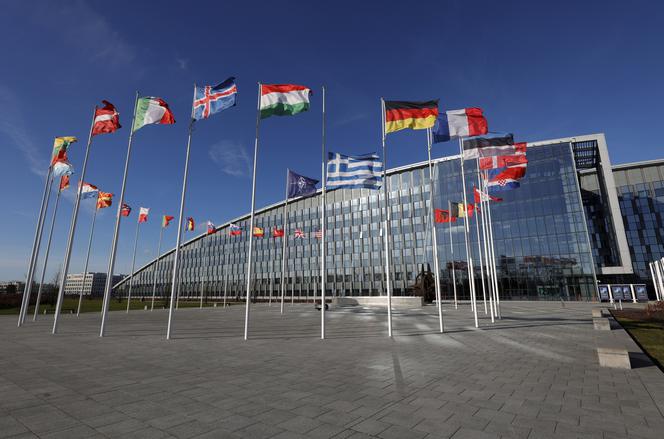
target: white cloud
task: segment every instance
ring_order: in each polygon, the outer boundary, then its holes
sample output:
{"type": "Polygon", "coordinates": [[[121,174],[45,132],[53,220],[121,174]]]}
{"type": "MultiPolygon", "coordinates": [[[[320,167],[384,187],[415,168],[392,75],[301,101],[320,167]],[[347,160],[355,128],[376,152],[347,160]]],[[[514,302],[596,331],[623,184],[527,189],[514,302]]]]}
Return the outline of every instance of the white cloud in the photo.
{"type": "Polygon", "coordinates": [[[221,169],[225,173],[232,176],[239,177],[245,176],[249,174],[251,162],[251,158],[245,148],[240,144],[236,142],[228,140],[223,140],[211,146],[209,150],[209,156],[221,169]]]}
{"type": "Polygon", "coordinates": [[[176,58],[176,62],[178,66],[181,70],[187,70],[188,64],[188,59],[180,58],[176,58]]]}

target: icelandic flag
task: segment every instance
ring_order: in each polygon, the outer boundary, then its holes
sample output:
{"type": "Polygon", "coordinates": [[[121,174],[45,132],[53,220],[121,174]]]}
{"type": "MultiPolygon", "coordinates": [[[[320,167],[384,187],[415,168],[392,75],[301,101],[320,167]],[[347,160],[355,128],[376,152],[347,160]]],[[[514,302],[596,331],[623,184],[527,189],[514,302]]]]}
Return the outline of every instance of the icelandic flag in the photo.
{"type": "Polygon", "coordinates": [[[98,197],[98,192],[99,192],[97,187],[91,184],[83,182],[82,184],[81,193],[81,199],[94,198],[98,197]]]}
{"type": "Polygon", "coordinates": [[[525,175],[525,168],[517,167],[516,168],[494,169],[488,171],[488,179],[487,186],[489,191],[502,191],[515,189],[520,187],[520,183],[518,180],[525,175]]]}
{"type": "Polygon", "coordinates": [[[326,189],[332,190],[341,188],[352,189],[362,188],[371,189],[380,189],[382,182],[382,177],[383,165],[378,156],[374,153],[367,154],[360,156],[348,156],[338,153],[328,152],[326,189]]]}
{"type": "Polygon", "coordinates": [[[237,87],[233,76],[223,82],[215,86],[196,87],[195,92],[195,96],[193,105],[194,111],[194,120],[206,119],[211,115],[227,109],[236,105],[237,87]]]}
{"type": "Polygon", "coordinates": [[[433,135],[433,143],[444,142],[461,137],[467,137],[487,134],[488,130],[488,125],[486,119],[484,118],[482,109],[478,108],[465,108],[467,109],[452,110],[441,113],[435,123],[432,131],[433,135]]]}

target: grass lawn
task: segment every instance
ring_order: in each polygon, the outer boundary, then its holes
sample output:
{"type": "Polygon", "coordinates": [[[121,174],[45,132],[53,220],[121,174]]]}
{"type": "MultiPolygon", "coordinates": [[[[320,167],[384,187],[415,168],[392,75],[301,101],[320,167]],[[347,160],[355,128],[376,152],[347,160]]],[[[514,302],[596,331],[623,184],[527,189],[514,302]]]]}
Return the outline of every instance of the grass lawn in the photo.
{"type": "Polygon", "coordinates": [[[612,311],[615,317],[623,327],[641,346],[648,354],[659,362],[660,369],[664,366],[664,312],[654,312],[649,315],[643,310],[624,310],[622,311],[612,311]]]}
{"type": "MultiPolygon", "coordinates": [[[[102,304],[102,298],[96,298],[88,299],[84,298],[81,307],[81,312],[101,312],[102,304]]],[[[71,309],[75,313],[78,306],[78,297],[65,297],[62,307],[62,313],[69,313],[71,309]]],[[[127,299],[114,299],[110,302],[109,311],[127,310],[127,299]]],[[[138,299],[132,299],[130,309],[135,310],[141,310],[147,305],[150,310],[151,302],[151,298],[142,302],[138,299]]],[[[46,314],[53,314],[56,305],[46,304],[48,305],[40,305],[40,315],[46,310],[46,314]]],[[[178,307],[200,307],[200,301],[191,301],[189,302],[181,300],[178,307]]],[[[6,309],[0,309],[0,315],[18,314],[19,308],[8,308],[6,309]]],[[[160,309],[168,305],[168,301],[155,299],[155,309],[160,309]]],[[[30,306],[27,316],[34,314],[34,306],[30,306]]],[[[202,304],[205,306],[213,306],[214,301],[202,304]]]]}

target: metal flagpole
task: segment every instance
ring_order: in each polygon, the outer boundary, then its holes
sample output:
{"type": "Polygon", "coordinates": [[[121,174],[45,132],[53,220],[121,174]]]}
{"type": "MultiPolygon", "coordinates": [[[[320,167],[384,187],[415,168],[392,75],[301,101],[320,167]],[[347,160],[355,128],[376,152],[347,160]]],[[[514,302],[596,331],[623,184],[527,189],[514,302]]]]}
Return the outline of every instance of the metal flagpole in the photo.
{"type": "Polygon", "coordinates": [[[282,315],[284,311],[285,285],[284,282],[285,277],[286,257],[286,250],[288,235],[286,229],[286,224],[288,217],[288,200],[289,202],[288,193],[289,184],[288,179],[289,171],[287,168],[286,175],[285,202],[282,215],[282,229],[283,233],[282,240],[282,261],[280,285],[281,287],[280,312],[282,315]]]}
{"type": "Polygon", "coordinates": [[[497,317],[502,320],[500,305],[500,301],[499,290],[497,279],[497,271],[495,253],[495,248],[493,232],[492,220],[492,216],[490,203],[487,203],[487,208],[489,229],[490,251],[490,255],[492,259],[492,268],[494,276],[494,286],[496,297],[495,303],[496,307],[497,317]]]}
{"type": "Polygon", "coordinates": [[[488,188],[486,182],[486,171],[485,173],[485,177],[482,182],[482,187],[484,202],[483,206],[484,209],[482,213],[483,223],[483,230],[485,234],[485,251],[488,268],[490,275],[489,280],[491,284],[491,289],[493,301],[493,312],[495,317],[498,317],[498,296],[497,281],[495,267],[495,260],[493,254],[492,242],[490,232],[491,227],[490,222],[490,218],[488,215],[490,207],[490,200],[488,197],[488,188]]]}
{"type": "MultiPolygon", "coordinates": [[[[485,317],[488,313],[486,296],[486,292],[487,288],[485,283],[484,272],[484,259],[482,253],[481,241],[480,236],[480,221],[479,216],[478,209],[474,209],[476,218],[476,232],[478,244],[479,261],[480,269],[480,274],[482,289],[485,317]]],[[[479,164],[479,159],[476,159],[477,173],[478,188],[480,187],[479,164]]]]}
{"type": "Polygon", "coordinates": [[[480,184],[479,189],[481,192],[480,200],[481,208],[481,219],[484,259],[486,264],[487,278],[487,282],[489,294],[489,300],[492,322],[494,324],[497,313],[495,299],[495,293],[493,272],[491,259],[488,247],[488,230],[486,209],[489,201],[485,190],[480,178],[480,184]]]}
{"type": "Polygon", "coordinates": [[[246,301],[245,314],[244,339],[248,340],[248,327],[250,304],[251,274],[252,264],[253,234],[255,207],[255,199],[256,177],[257,162],[259,139],[260,109],[260,103],[262,87],[260,81],[258,84],[258,89],[256,125],[256,130],[253,167],[252,186],[251,211],[250,218],[250,232],[249,236],[247,273],[246,286],[246,301]]]}
{"type": "Polygon", "coordinates": [[[461,173],[463,193],[464,213],[464,219],[465,235],[468,264],[468,271],[471,294],[471,302],[473,306],[473,310],[475,323],[475,327],[479,327],[475,289],[474,270],[471,249],[468,240],[469,230],[469,226],[467,206],[467,200],[463,153],[462,138],[459,138],[459,142],[461,166],[461,173]]]}
{"type": "Polygon", "coordinates": [[[484,260],[487,266],[486,272],[487,274],[487,286],[489,293],[489,305],[492,323],[495,323],[495,312],[496,314],[495,306],[493,282],[493,273],[487,247],[487,234],[486,213],[485,209],[488,202],[484,189],[478,174],[478,186],[480,193],[480,205],[481,209],[475,214],[482,215],[477,219],[481,221],[482,237],[484,256],[484,260]]]}
{"type": "Polygon", "coordinates": [[[388,182],[386,172],[387,165],[386,154],[385,102],[383,98],[381,98],[382,115],[382,141],[383,163],[383,181],[384,197],[386,216],[384,222],[384,226],[385,234],[384,238],[385,256],[385,278],[387,294],[388,335],[390,337],[392,337],[392,320],[391,299],[392,291],[390,267],[389,237],[390,229],[390,208],[388,200],[388,182]]]}
{"type": "MultiPolygon", "coordinates": [[[[116,220],[110,254],[102,308],[102,319],[100,329],[100,337],[105,336],[105,326],[113,283],[113,274],[117,248],[121,216],[122,205],[124,202],[124,197],[129,164],[131,153],[131,149],[133,137],[133,129],[130,129],[127,152],[120,197],[117,208],[116,220]]],[[[136,108],[138,100],[138,90],[135,96],[134,112],[132,119],[132,126],[134,121],[136,113],[136,108]]]]}
{"type": "Polygon", "coordinates": [[[95,202],[95,204],[92,221],[91,228],[85,262],[83,273],[83,279],[79,293],[79,299],[77,309],[77,316],[79,316],[82,304],[82,300],[85,283],[87,272],[89,260],[93,238],[96,219],[98,208],[95,202]]]}
{"type": "Polygon", "coordinates": [[[53,179],[51,178],[52,174],[52,165],[49,165],[45,181],[44,190],[34,237],[32,250],[27,273],[22,300],[21,308],[19,314],[17,325],[19,327],[23,324],[25,316],[29,307],[29,299],[31,291],[36,262],[38,255],[42,232],[49,201],[50,193],[53,179]]]}
{"type": "Polygon", "coordinates": [[[96,110],[96,105],[93,110],[93,115],[90,127],[89,135],[80,178],[70,226],[68,239],[66,247],[64,260],[61,269],[61,275],[52,331],[52,335],[57,333],[57,326],[64,296],[64,292],[71,256],[77,221],[77,218],[80,205],[82,188],[85,177],[92,139],[92,133],[94,125],[96,110]]]}
{"type": "Polygon", "coordinates": [[[430,195],[429,199],[430,205],[429,209],[430,211],[432,247],[433,252],[435,275],[435,292],[436,296],[439,320],[439,329],[442,334],[444,331],[444,327],[442,307],[442,297],[440,289],[440,273],[438,257],[436,224],[435,221],[434,196],[434,174],[431,156],[432,140],[432,133],[431,128],[427,128],[427,142],[428,162],[430,181],[430,195]]]}
{"type": "Polygon", "coordinates": [[[182,227],[184,210],[186,195],[186,190],[189,164],[191,140],[195,120],[194,117],[194,102],[196,95],[196,84],[194,84],[193,91],[191,116],[190,119],[185,162],[179,214],[175,253],[174,257],[172,281],[171,294],[171,298],[169,306],[169,313],[168,318],[166,339],[170,341],[172,328],[172,320],[176,290],[179,290],[179,285],[178,267],[180,250],[182,238],[182,227]]]}
{"type": "Polygon", "coordinates": [[[451,201],[448,200],[448,212],[449,222],[448,220],[449,227],[450,245],[452,260],[452,276],[454,299],[455,309],[458,309],[458,304],[457,289],[455,272],[456,270],[455,266],[453,242],[452,227],[451,205],[451,201]]]}
{"type": "Polygon", "coordinates": [[[139,234],[140,222],[140,215],[137,222],[134,245],[133,250],[132,262],[131,275],[129,282],[129,287],[127,300],[127,304],[126,313],[128,313],[130,308],[131,295],[134,278],[135,264],[135,260],[138,238],[139,234]]]}
{"type": "Polygon", "coordinates": [[[33,321],[36,321],[39,309],[40,302],[42,289],[44,281],[52,239],[52,235],[56,218],[61,192],[60,188],[57,193],[54,208],[53,215],[49,231],[42,270],[41,277],[36,300],[35,309],[33,317],[33,321]]]}
{"type": "Polygon", "coordinates": [[[659,288],[657,284],[653,268],[653,262],[650,262],[649,264],[649,268],[651,273],[652,281],[653,279],[653,284],[655,291],[656,298],[659,302],[660,298],[660,293],[659,288]]]}
{"type": "Polygon", "coordinates": [[[325,266],[326,252],[325,240],[326,220],[326,160],[326,131],[325,118],[326,110],[325,103],[326,91],[325,86],[322,86],[322,142],[321,151],[322,155],[321,172],[322,185],[321,204],[321,239],[320,248],[321,268],[320,266],[321,274],[321,339],[325,339],[325,316],[326,294],[326,270],[325,266]]]}
{"type": "Polygon", "coordinates": [[[662,278],[661,261],[657,259],[654,263],[657,276],[659,285],[660,291],[664,291],[664,283],[662,278]]]}
{"type": "Polygon", "coordinates": [[[155,310],[154,309],[154,305],[156,293],[157,279],[157,273],[158,273],[157,269],[159,264],[160,252],[161,245],[163,233],[164,228],[162,223],[160,230],[156,258],[154,266],[154,270],[153,291],[151,305],[151,311],[155,310]]]}

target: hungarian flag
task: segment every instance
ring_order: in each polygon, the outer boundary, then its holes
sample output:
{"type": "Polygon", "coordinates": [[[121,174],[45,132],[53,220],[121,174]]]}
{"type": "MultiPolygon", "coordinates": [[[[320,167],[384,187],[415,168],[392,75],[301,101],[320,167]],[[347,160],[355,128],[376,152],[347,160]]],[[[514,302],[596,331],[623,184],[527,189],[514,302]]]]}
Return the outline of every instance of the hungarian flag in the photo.
{"type": "Polygon", "coordinates": [[[142,223],[147,222],[148,218],[149,210],[149,208],[140,207],[139,212],[138,223],[142,223]]]}
{"type": "Polygon", "coordinates": [[[216,228],[214,224],[210,221],[207,221],[207,235],[213,234],[216,233],[216,228]]]}
{"type": "Polygon", "coordinates": [[[123,202],[121,209],[121,216],[128,217],[130,214],[132,209],[128,204],[124,203],[123,202]]]}
{"type": "Polygon", "coordinates": [[[170,221],[174,219],[174,217],[169,215],[163,215],[162,220],[162,227],[164,228],[169,226],[170,221]]]}
{"type": "Polygon", "coordinates": [[[271,116],[288,116],[297,114],[308,110],[310,105],[310,99],[311,89],[305,86],[289,84],[260,84],[260,103],[259,107],[261,120],[271,116]]]}
{"type": "Polygon", "coordinates": [[[97,206],[96,204],[97,209],[100,209],[110,207],[112,204],[113,193],[107,193],[102,191],[98,191],[97,206]]]}
{"type": "Polygon", "coordinates": [[[273,229],[272,236],[275,238],[280,237],[284,237],[284,228],[280,229],[276,227],[273,229]]]}
{"type": "Polygon", "coordinates": [[[195,227],[195,223],[193,218],[192,217],[188,217],[186,223],[186,231],[194,231],[195,227]]]}
{"type": "Polygon", "coordinates": [[[503,199],[498,197],[493,196],[478,189],[474,186],[473,185],[474,193],[474,201],[476,204],[479,203],[483,201],[487,202],[490,201],[499,202],[503,201],[503,199]]]}
{"type": "Polygon", "coordinates": [[[438,115],[438,100],[431,100],[429,101],[384,101],[385,111],[384,119],[385,125],[385,134],[409,128],[416,130],[421,129],[425,129],[433,127],[438,115]]]}
{"type": "Polygon", "coordinates": [[[119,120],[119,114],[113,104],[105,100],[102,99],[103,107],[95,109],[95,117],[91,135],[96,135],[106,133],[112,133],[121,127],[119,120]]]}
{"type": "Polygon", "coordinates": [[[61,192],[64,190],[69,188],[70,184],[70,179],[69,175],[66,175],[62,176],[60,181],[59,190],[61,192]]]}
{"type": "Polygon", "coordinates": [[[51,165],[53,165],[57,162],[62,161],[67,162],[67,151],[71,143],[77,142],[77,138],[72,136],[66,136],[64,137],[56,137],[54,141],[54,148],[53,146],[51,165]]]}
{"type": "Polygon", "coordinates": [[[242,231],[242,228],[239,226],[235,224],[231,223],[229,227],[229,235],[232,236],[237,236],[241,235],[242,231]]]}
{"type": "Polygon", "coordinates": [[[435,222],[438,223],[443,223],[456,222],[456,217],[450,215],[450,214],[449,210],[435,209],[435,222]]]}
{"type": "Polygon", "coordinates": [[[264,237],[264,229],[260,227],[255,226],[253,229],[253,236],[256,237],[264,237]]]}
{"type": "Polygon", "coordinates": [[[136,115],[133,122],[132,132],[134,132],[146,125],[151,124],[174,124],[175,120],[173,115],[167,104],[163,99],[156,97],[145,97],[139,98],[136,108],[136,115]]]}

